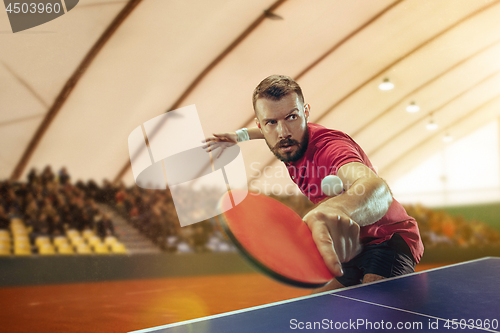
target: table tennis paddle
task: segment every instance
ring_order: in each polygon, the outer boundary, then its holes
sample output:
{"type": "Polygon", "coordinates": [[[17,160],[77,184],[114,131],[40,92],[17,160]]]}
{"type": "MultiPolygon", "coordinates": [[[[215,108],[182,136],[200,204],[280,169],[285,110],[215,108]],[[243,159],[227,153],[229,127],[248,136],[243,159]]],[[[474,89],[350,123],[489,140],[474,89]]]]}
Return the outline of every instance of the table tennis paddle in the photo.
{"type": "Polygon", "coordinates": [[[237,195],[237,190],[226,192],[218,203],[222,212],[219,219],[222,229],[244,256],[258,269],[269,276],[277,280],[294,286],[306,288],[315,288],[323,286],[333,278],[317,249],[308,226],[302,221],[301,217],[290,208],[276,200],[261,194],[249,192],[245,199],[233,208],[230,196],[237,195]]]}

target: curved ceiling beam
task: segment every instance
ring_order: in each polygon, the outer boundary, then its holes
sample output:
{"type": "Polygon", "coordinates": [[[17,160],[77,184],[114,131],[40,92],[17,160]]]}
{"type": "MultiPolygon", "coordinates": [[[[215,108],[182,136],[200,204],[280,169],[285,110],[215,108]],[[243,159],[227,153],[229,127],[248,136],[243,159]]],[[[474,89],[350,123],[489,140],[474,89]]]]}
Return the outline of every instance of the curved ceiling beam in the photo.
{"type": "Polygon", "coordinates": [[[11,180],[18,180],[22,174],[32,156],[44,135],[61,109],[71,93],[87,69],[113,35],[130,14],[142,0],[130,0],[115,18],[97,41],[89,51],[83,60],[68,80],[50,108],[28,145],[21,158],[10,177],[11,180]]]}
{"type": "MultiPolygon", "coordinates": [[[[410,56],[445,34],[458,26],[464,22],[481,13],[500,3],[500,0],[496,0],[485,6],[468,15],[440,32],[429,39],[425,41],[404,55],[400,57],[371,77],[364,82],[342,98],[326,110],[315,122],[319,122],[339,105],[364,87],[368,85],[372,81],[386,72],[396,65],[401,62],[406,58],[410,56]]],[[[372,120],[367,121],[371,122],[372,120]]]]}
{"type": "MultiPolygon", "coordinates": [[[[303,76],[309,72],[340,47],[355,36],[381,17],[393,8],[404,0],[399,0],[394,2],[379,12],[367,21],[362,25],[345,37],[340,41],[334,45],[327,51],[314,61],[297,75],[293,79],[298,80],[303,76]]],[[[240,128],[244,127],[253,122],[255,116],[251,116],[240,128]]]]}
{"type": "MultiPolygon", "coordinates": [[[[391,4],[375,15],[365,23],[358,28],[339,42],[333,46],[331,48],[303,70],[294,78],[297,80],[304,75],[310,71],[315,67],[322,61],[330,55],[341,46],[354,37],[373,23],[388,12],[403,0],[401,0],[391,4]]],[[[275,162],[275,158],[273,157],[264,165],[263,169],[271,165],[275,162]]],[[[253,121],[254,117],[250,117],[250,119],[244,123],[240,128],[244,127],[253,121]]]]}
{"type": "Polygon", "coordinates": [[[166,111],[176,110],[187,97],[212,70],[214,68],[229,54],[251,34],[264,20],[270,16],[270,14],[283,4],[287,0],[278,0],[270,7],[266,10],[241,34],[216,58],[198,75],[190,85],[171,107],[166,111]]]}
{"type": "MultiPolygon", "coordinates": [[[[367,85],[376,78],[380,76],[394,66],[405,59],[407,57],[416,52],[430,43],[443,35],[467,20],[487,10],[500,2],[500,0],[495,0],[489,4],[479,9],[463,18],[442,31],[431,38],[425,41],[404,55],[400,57],[384,68],[374,75],[372,76],[332,105],[316,119],[313,122],[318,123],[331,112],[339,105],[352,96],[357,92],[367,85]]],[[[268,163],[264,165],[263,169],[269,166],[276,161],[274,157],[269,159],[268,163]]],[[[243,127],[250,122],[250,121],[243,125],[243,127]]]]}
{"type": "Polygon", "coordinates": [[[303,76],[310,71],[325,59],[329,56],[341,46],[351,39],[356,35],[381,17],[386,13],[391,10],[396,6],[404,0],[399,0],[394,2],[385,8],[352,32],[331,48],[307,67],[295,77],[295,80],[299,80],[303,76]]]}
{"type": "MultiPolygon", "coordinates": [[[[272,6],[267,9],[244,31],[205,68],[193,81],[166,112],[177,109],[181,104],[213,69],[229,54],[251,34],[266,18],[271,18],[273,12],[287,0],[277,0],[272,6]]],[[[119,181],[131,167],[131,162],[129,158],[114,179],[115,183],[119,181]]],[[[154,136],[164,123],[160,122],[156,127],[149,135],[150,138],[154,136]]],[[[137,157],[138,153],[137,152],[132,155],[137,157]]]]}
{"type": "MultiPolygon", "coordinates": [[[[475,113],[479,111],[489,104],[493,103],[500,98],[500,94],[496,96],[483,103],[458,119],[441,130],[428,137],[415,145],[411,149],[407,149],[403,154],[401,154],[394,159],[402,160],[420,146],[424,145],[439,135],[441,135],[447,131],[452,127],[457,125],[467,120],[471,116],[475,113]]],[[[382,174],[394,166],[390,164],[390,166],[379,170],[379,174],[382,174]]]]}
{"type": "Polygon", "coordinates": [[[374,149],[367,154],[371,156],[376,153],[389,143],[394,141],[399,136],[403,134],[409,130],[418,123],[418,122],[432,114],[435,114],[450,104],[474,89],[478,87],[482,84],[500,73],[500,70],[497,70],[483,79],[477,83],[458,94],[431,111],[426,113],[396,133],[379,145],[374,149]]]}
{"type": "Polygon", "coordinates": [[[497,45],[500,41],[499,39],[476,52],[468,57],[461,60],[447,69],[432,78],[419,86],[401,98],[375,117],[373,120],[367,123],[353,133],[352,134],[353,137],[357,136],[361,132],[371,126],[373,123],[389,113],[396,107],[405,100],[415,94],[422,90],[427,86],[435,82],[447,74],[455,70],[467,62],[480,54],[497,45]]]}

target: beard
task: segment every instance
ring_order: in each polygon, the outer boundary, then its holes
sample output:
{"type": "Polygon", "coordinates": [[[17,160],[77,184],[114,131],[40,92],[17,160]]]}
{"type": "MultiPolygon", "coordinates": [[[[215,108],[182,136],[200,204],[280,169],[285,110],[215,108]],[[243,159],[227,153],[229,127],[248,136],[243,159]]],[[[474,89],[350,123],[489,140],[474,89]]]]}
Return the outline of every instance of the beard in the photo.
{"type": "Polygon", "coordinates": [[[269,148],[278,159],[285,163],[288,163],[298,161],[305,153],[307,149],[309,140],[309,133],[307,125],[303,138],[300,142],[296,140],[292,139],[284,139],[280,141],[272,148],[266,140],[266,142],[269,148]],[[293,144],[299,148],[294,152],[290,152],[280,153],[280,148],[288,146],[292,146],[293,144]]]}

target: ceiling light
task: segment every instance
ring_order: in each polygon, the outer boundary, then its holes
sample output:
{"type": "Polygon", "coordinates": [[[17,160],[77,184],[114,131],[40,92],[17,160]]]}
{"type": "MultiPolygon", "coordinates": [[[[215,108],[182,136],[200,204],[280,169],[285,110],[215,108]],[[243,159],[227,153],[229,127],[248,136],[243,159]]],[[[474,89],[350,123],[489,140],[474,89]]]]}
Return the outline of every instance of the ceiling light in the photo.
{"type": "Polygon", "coordinates": [[[447,143],[453,141],[453,137],[448,133],[447,132],[443,138],[443,141],[447,143]]]}
{"type": "Polygon", "coordinates": [[[386,91],[391,90],[394,88],[394,84],[390,82],[388,78],[385,78],[382,83],[378,86],[380,90],[386,91]]]}
{"type": "Polygon", "coordinates": [[[432,131],[436,130],[438,127],[438,126],[432,119],[428,122],[430,123],[427,123],[426,128],[427,130],[432,131]]]}
{"type": "Polygon", "coordinates": [[[420,109],[420,107],[413,101],[406,107],[406,111],[410,113],[414,113],[419,111],[420,109]]]}

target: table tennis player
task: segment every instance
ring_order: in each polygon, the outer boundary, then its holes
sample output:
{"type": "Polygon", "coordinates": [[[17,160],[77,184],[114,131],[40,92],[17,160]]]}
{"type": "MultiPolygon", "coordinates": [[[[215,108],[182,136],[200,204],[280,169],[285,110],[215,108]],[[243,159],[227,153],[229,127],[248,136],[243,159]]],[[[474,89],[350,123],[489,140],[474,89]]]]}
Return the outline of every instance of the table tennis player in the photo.
{"type": "Polygon", "coordinates": [[[264,139],[275,156],[285,164],[292,180],[309,199],[317,205],[302,218],[311,231],[314,241],[326,265],[335,277],[325,286],[316,290],[318,292],[370,282],[413,272],[423,253],[423,246],[415,219],[409,216],[401,204],[394,199],[388,185],[382,178],[378,177],[369,159],[360,147],[345,133],[308,122],[311,107],[306,104],[300,87],[293,79],[280,75],[266,77],[255,89],[253,95],[256,127],[232,132],[214,134],[206,139],[205,149],[219,156],[227,147],[247,140],[264,139]],[[344,193],[329,198],[321,190],[321,180],[330,174],[339,176],[343,183],[344,193]]]}

